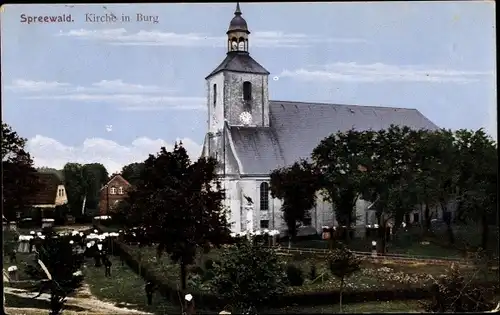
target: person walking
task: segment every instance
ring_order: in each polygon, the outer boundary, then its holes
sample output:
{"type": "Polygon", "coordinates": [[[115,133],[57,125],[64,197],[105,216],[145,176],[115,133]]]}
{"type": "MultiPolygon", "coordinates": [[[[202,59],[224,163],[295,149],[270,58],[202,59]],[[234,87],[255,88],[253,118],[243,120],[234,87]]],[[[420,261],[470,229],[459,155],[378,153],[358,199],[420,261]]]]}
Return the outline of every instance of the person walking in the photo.
{"type": "Polygon", "coordinates": [[[147,297],[147,301],[148,305],[152,305],[152,300],[154,289],[154,284],[150,281],[148,281],[145,286],[146,295],[147,297]]]}
{"type": "Polygon", "coordinates": [[[105,276],[107,277],[111,277],[111,268],[112,264],[110,260],[109,261],[108,257],[104,257],[104,259],[103,263],[105,267],[105,276]]]}

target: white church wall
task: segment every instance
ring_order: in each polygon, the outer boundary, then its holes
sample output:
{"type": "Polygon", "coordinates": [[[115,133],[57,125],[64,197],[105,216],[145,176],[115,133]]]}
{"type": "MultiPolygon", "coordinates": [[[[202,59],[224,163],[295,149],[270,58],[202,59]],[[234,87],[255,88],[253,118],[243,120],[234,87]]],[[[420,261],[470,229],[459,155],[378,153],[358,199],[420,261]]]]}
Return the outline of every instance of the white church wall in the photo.
{"type": "Polygon", "coordinates": [[[315,227],[318,232],[322,231],[322,226],[332,226],[336,224],[334,212],[332,205],[327,200],[326,202],[319,191],[317,194],[317,203],[315,209],[313,209],[317,218],[316,222],[317,222],[315,227]]]}
{"type": "Polygon", "coordinates": [[[237,193],[239,191],[239,187],[238,180],[231,179],[227,179],[223,181],[226,192],[225,205],[229,211],[228,216],[228,220],[231,225],[231,231],[236,232],[240,232],[242,227],[241,226],[241,203],[237,193]]]}
{"type": "Polygon", "coordinates": [[[222,129],[224,124],[224,97],[225,93],[224,78],[224,74],[221,72],[207,79],[206,93],[207,97],[208,119],[208,131],[214,133],[222,129]],[[214,93],[214,83],[216,86],[216,93],[214,93]]]}

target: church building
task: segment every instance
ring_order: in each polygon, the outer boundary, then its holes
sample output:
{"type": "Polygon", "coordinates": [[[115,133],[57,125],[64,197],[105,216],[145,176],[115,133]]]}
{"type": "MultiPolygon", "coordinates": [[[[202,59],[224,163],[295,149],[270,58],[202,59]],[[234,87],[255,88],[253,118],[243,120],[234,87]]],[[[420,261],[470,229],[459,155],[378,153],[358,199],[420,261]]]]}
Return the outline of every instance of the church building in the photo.
{"type": "MultiPolygon", "coordinates": [[[[208,131],[205,137],[202,155],[215,157],[219,162],[218,172],[226,192],[226,204],[230,211],[230,220],[233,232],[239,232],[251,229],[277,229],[282,231],[287,228],[282,218],[281,201],[270,196],[269,175],[275,169],[290,165],[302,158],[308,158],[320,141],[333,133],[352,129],[361,130],[379,130],[388,128],[391,124],[418,129],[434,129],[439,128],[416,109],[369,106],[330,104],[273,100],[269,100],[268,80],[269,72],[250,56],[251,38],[247,23],[243,17],[238,3],[227,32],[227,53],[225,59],[206,77],[208,116],[208,131]]],[[[316,208],[310,210],[310,225],[319,232],[324,225],[336,225],[332,205],[319,198],[316,208]]],[[[367,210],[369,203],[359,199],[356,206],[357,226],[376,223],[372,211],[367,210]]]]}

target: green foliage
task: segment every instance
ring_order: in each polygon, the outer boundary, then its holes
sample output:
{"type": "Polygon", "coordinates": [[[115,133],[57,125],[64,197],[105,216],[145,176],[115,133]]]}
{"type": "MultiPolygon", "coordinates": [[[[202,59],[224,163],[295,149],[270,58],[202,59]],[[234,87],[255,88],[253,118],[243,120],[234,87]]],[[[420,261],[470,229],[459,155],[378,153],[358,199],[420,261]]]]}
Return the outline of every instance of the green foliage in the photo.
{"type": "Polygon", "coordinates": [[[216,265],[214,269],[214,277],[211,283],[213,290],[222,298],[232,303],[234,308],[241,312],[250,308],[260,309],[265,302],[283,294],[286,292],[286,276],[284,264],[280,261],[278,256],[274,249],[261,246],[254,246],[248,242],[244,242],[228,248],[222,255],[220,265],[216,265]]]}
{"type": "Polygon", "coordinates": [[[286,272],[288,281],[291,286],[299,286],[303,285],[304,281],[304,276],[302,270],[298,267],[292,264],[288,264],[286,268],[286,272]]]}
{"type": "Polygon", "coordinates": [[[170,153],[163,147],[157,155],[150,155],[146,161],[137,186],[129,192],[127,202],[131,205],[128,218],[131,224],[138,224],[150,227],[146,230],[151,239],[158,244],[158,253],[167,252],[172,260],[180,264],[181,272],[182,288],[185,289],[186,267],[193,262],[197,248],[204,247],[208,244],[218,246],[226,242],[229,237],[229,226],[223,205],[224,191],[221,187],[216,174],[216,167],[217,163],[214,159],[202,157],[192,164],[183,145],[176,145],[170,153]]]}
{"type": "Polygon", "coordinates": [[[317,268],[315,264],[313,263],[315,262],[313,262],[310,267],[309,278],[311,281],[315,280],[318,276],[317,272],[317,268]]]}
{"type": "Polygon", "coordinates": [[[128,181],[132,186],[137,186],[139,183],[141,177],[141,173],[144,169],[144,163],[132,163],[123,167],[121,173],[122,177],[128,181]]]}
{"type": "Polygon", "coordinates": [[[68,198],[68,204],[71,210],[72,214],[76,217],[80,216],[82,212],[83,201],[86,196],[85,208],[96,209],[99,203],[100,189],[108,180],[108,172],[102,164],[98,163],[94,163],[82,165],[77,163],[67,163],[62,170],[66,190],[68,198]]]}
{"type": "Polygon", "coordinates": [[[200,275],[200,276],[204,274],[204,269],[201,267],[197,265],[192,265],[194,266],[190,266],[187,271],[191,274],[200,275]]]}
{"type": "Polygon", "coordinates": [[[426,312],[438,312],[442,313],[447,312],[480,312],[491,311],[496,305],[492,303],[493,291],[471,283],[471,280],[465,278],[458,267],[453,264],[448,272],[440,278],[435,281],[433,288],[434,292],[432,302],[424,304],[426,312]]]}
{"type": "Polygon", "coordinates": [[[497,209],[497,185],[498,157],[497,146],[495,142],[481,129],[475,132],[464,130],[459,130],[456,134],[456,140],[458,148],[458,154],[461,156],[459,168],[463,174],[459,180],[459,188],[462,194],[463,206],[461,215],[465,215],[479,222],[484,215],[488,219],[495,219],[494,213],[497,209]]]}
{"type": "Polygon", "coordinates": [[[345,279],[351,276],[356,272],[360,271],[360,267],[361,263],[360,259],[355,256],[353,252],[346,247],[342,245],[340,245],[329,253],[327,257],[328,266],[332,275],[336,277],[341,280],[340,287],[340,299],[339,303],[340,307],[340,311],[342,311],[342,296],[345,284],[345,279]]]}
{"type": "Polygon", "coordinates": [[[79,271],[83,264],[83,256],[77,254],[73,251],[73,247],[70,243],[71,236],[52,237],[56,235],[51,228],[44,231],[46,238],[37,244],[38,258],[43,262],[51,276],[52,280],[49,280],[45,272],[37,262],[26,267],[26,273],[34,280],[39,281],[36,290],[42,293],[48,291],[51,296],[51,315],[59,314],[62,310],[66,297],[80,287],[84,278],[79,275],[75,275],[75,272],[79,271]]]}
{"type": "Polygon", "coordinates": [[[324,197],[327,201],[331,202],[335,209],[336,218],[340,225],[349,226],[356,221],[354,207],[360,193],[364,192],[367,174],[362,167],[370,165],[372,155],[371,146],[367,145],[373,139],[373,132],[369,131],[362,132],[353,130],[347,132],[339,132],[328,137],[321,141],[319,145],[312,151],[312,158],[316,166],[321,172],[321,187],[324,197]]]}
{"type": "Polygon", "coordinates": [[[352,275],[360,270],[360,266],[361,262],[359,258],[356,257],[354,253],[344,246],[339,246],[341,247],[335,249],[330,252],[327,258],[329,268],[331,273],[336,277],[342,280],[352,275]]]}
{"type": "Polygon", "coordinates": [[[100,193],[101,188],[108,182],[109,178],[108,172],[103,164],[99,163],[92,163],[83,165],[83,175],[85,179],[87,198],[86,203],[86,207],[90,209],[97,209],[99,205],[100,193]]]}
{"type": "Polygon", "coordinates": [[[33,166],[33,162],[29,154],[25,149],[26,139],[20,137],[7,123],[2,123],[2,135],[1,139],[2,143],[1,147],[2,157],[2,179],[3,214],[7,220],[12,221],[16,219],[16,212],[22,212],[29,204],[30,197],[42,188],[36,176],[36,170],[33,166]]]}
{"type": "Polygon", "coordinates": [[[293,164],[292,166],[273,171],[270,176],[270,188],[272,197],[283,200],[282,206],[283,216],[288,228],[288,234],[292,239],[297,235],[298,222],[304,222],[310,209],[316,205],[316,192],[318,189],[319,179],[316,170],[307,162],[303,160],[293,164]]]}
{"type": "Polygon", "coordinates": [[[211,270],[213,269],[215,264],[220,264],[220,262],[217,262],[211,259],[207,259],[204,264],[205,270],[211,270]]]}

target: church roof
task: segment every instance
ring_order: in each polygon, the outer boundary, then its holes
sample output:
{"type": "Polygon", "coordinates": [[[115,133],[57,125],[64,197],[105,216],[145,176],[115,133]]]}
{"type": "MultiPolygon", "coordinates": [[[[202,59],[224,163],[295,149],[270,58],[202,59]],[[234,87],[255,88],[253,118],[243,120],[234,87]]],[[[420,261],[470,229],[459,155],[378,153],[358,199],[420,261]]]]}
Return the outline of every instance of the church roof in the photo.
{"type": "Polygon", "coordinates": [[[241,162],[244,174],[268,174],[273,170],[277,168],[290,165],[302,158],[309,158],[312,151],[323,139],[333,133],[352,129],[361,130],[379,130],[389,128],[391,124],[402,126],[407,126],[413,129],[439,129],[436,125],[415,109],[369,106],[311,103],[283,101],[270,101],[270,127],[244,127],[230,126],[230,132],[237,155],[241,162]]]}
{"type": "Polygon", "coordinates": [[[256,61],[246,52],[229,52],[226,57],[219,66],[208,75],[206,79],[215,74],[219,72],[224,70],[229,71],[246,73],[263,74],[270,74],[267,70],[256,61]]]}

